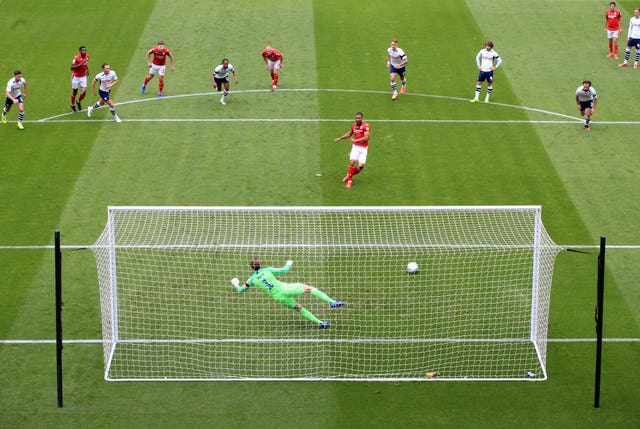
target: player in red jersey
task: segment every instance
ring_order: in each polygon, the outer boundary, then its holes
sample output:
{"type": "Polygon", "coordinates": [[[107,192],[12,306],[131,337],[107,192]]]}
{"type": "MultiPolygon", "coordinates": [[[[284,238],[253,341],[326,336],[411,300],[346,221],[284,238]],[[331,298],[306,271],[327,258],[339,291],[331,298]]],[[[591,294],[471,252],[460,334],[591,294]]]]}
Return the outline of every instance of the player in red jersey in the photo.
{"type": "Polygon", "coordinates": [[[616,9],[616,4],[613,0],[605,14],[605,23],[604,30],[609,41],[609,52],[608,57],[618,59],[618,45],[619,35],[622,31],[622,16],[620,10],[616,9]]]}
{"type": "Polygon", "coordinates": [[[370,132],[370,127],[368,123],[363,120],[363,113],[358,111],[355,115],[355,122],[347,133],[342,136],[335,138],[335,142],[351,137],[352,147],[350,154],[350,161],[347,174],[342,181],[345,183],[347,188],[351,188],[352,184],[353,176],[361,172],[365,165],[367,156],[370,132]]]}
{"type": "Polygon", "coordinates": [[[277,88],[279,76],[278,73],[283,64],[283,57],[282,53],[268,45],[267,45],[261,53],[262,56],[267,69],[270,73],[272,80],[272,89],[274,92],[277,88]]]}
{"type": "Polygon", "coordinates": [[[76,113],[76,105],[78,110],[82,110],[81,102],[86,97],[87,81],[87,77],[89,73],[88,65],[89,61],[89,56],[85,46],[80,46],[79,53],[73,59],[71,65],[71,86],[72,90],[71,97],[71,110],[76,113]],[[78,88],[82,89],[78,97],[78,88]]]}
{"type": "Polygon", "coordinates": [[[143,84],[141,87],[141,93],[145,93],[146,86],[157,72],[159,76],[159,86],[158,97],[162,97],[164,86],[164,77],[166,70],[166,57],[169,56],[171,63],[171,71],[175,72],[174,59],[169,49],[165,45],[163,40],[159,40],[155,47],[148,51],[148,61],[149,73],[144,80],[143,84]]]}

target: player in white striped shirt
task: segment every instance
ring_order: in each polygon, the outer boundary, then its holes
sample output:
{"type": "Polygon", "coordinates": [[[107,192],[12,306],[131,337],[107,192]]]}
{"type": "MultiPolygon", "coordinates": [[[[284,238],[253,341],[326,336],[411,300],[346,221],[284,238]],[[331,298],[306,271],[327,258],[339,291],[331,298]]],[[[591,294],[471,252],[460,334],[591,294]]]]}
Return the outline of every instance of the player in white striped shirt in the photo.
{"type": "Polygon", "coordinates": [[[100,100],[87,109],[87,116],[91,118],[93,110],[98,108],[106,104],[109,106],[110,113],[113,115],[115,121],[119,123],[121,120],[116,113],[115,105],[110,95],[111,89],[114,86],[118,83],[118,78],[115,71],[111,70],[109,63],[104,63],[102,66],[102,72],[96,75],[92,83],[92,92],[95,97],[96,94],[96,82],[100,82],[98,93],[99,91],[100,100]]]}
{"type": "Polygon", "coordinates": [[[591,85],[591,81],[587,80],[584,80],[581,86],[578,87],[576,91],[576,102],[581,115],[581,116],[585,117],[584,127],[586,131],[590,131],[590,125],[591,117],[595,111],[597,103],[597,92],[591,85]]]}
{"type": "Polygon", "coordinates": [[[23,98],[26,98],[27,94],[27,89],[26,80],[22,77],[22,73],[17,69],[14,73],[14,77],[7,82],[5,105],[2,111],[2,123],[7,124],[7,114],[10,110],[13,104],[17,104],[19,112],[17,126],[19,130],[24,130],[23,122],[24,114],[24,109],[23,98]]]}
{"type": "Polygon", "coordinates": [[[497,52],[493,50],[494,43],[490,40],[485,41],[485,48],[479,51],[476,57],[476,61],[479,72],[476,85],[474,98],[469,101],[474,102],[479,101],[479,98],[482,87],[482,83],[485,79],[487,82],[487,92],[484,101],[488,103],[493,87],[493,71],[499,67],[502,63],[502,60],[497,52]]]}
{"type": "Polygon", "coordinates": [[[229,62],[228,58],[223,58],[220,65],[219,65],[213,70],[212,77],[212,83],[219,93],[224,86],[223,94],[220,100],[221,105],[226,105],[225,101],[226,97],[229,93],[229,71],[233,75],[235,84],[238,84],[237,74],[235,68],[229,62]]]}
{"type": "Polygon", "coordinates": [[[634,11],[634,15],[635,16],[631,17],[628,31],[628,37],[627,46],[625,52],[624,62],[619,64],[619,67],[627,67],[631,52],[631,48],[634,47],[636,50],[634,63],[633,68],[636,69],[638,68],[638,62],[640,59],[640,8],[636,8],[634,11]]]}

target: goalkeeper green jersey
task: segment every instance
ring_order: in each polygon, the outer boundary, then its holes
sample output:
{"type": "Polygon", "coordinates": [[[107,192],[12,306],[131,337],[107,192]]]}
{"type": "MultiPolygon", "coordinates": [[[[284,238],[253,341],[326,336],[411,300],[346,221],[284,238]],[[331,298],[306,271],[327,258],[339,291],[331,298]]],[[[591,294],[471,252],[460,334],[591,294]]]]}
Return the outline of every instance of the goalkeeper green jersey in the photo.
{"type": "Polygon", "coordinates": [[[282,288],[283,282],[279,281],[274,275],[287,273],[291,270],[291,266],[286,264],[283,268],[264,267],[252,274],[247,283],[248,285],[256,287],[271,296],[278,295],[282,288]]]}

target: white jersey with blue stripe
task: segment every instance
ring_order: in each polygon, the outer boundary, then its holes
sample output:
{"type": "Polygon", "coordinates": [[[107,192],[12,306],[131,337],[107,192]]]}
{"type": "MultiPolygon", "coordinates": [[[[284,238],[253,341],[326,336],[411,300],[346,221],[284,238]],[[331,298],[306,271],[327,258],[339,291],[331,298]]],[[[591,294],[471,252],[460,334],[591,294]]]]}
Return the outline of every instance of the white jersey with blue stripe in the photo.
{"type": "Polygon", "coordinates": [[[479,51],[476,57],[476,62],[481,71],[486,72],[490,71],[493,69],[490,67],[497,68],[502,64],[502,60],[497,52],[492,49],[488,51],[486,48],[479,51]]]}
{"type": "Polygon", "coordinates": [[[583,102],[592,101],[597,97],[597,93],[595,89],[593,87],[589,87],[589,89],[585,90],[583,85],[582,85],[577,88],[576,92],[576,96],[577,96],[579,101],[583,102]]]}
{"type": "Polygon", "coordinates": [[[9,81],[6,88],[6,92],[11,94],[12,97],[15,98],[22,95],[21,91],[22,87],[26,84],[26,80],[24,78],[20,78],[16,83],[15,77],[9,80],[9,81]]]}
{"type": "Polygon", "coordinates": [[[107,73],[103,72],[99,73],[95,76],[94,80],[100,82],[100,88],[99,86],[100,91],[108,91],[111,89],[106,86],[119,79],[116,74],[115,71],[111,70],[107,73]]]}

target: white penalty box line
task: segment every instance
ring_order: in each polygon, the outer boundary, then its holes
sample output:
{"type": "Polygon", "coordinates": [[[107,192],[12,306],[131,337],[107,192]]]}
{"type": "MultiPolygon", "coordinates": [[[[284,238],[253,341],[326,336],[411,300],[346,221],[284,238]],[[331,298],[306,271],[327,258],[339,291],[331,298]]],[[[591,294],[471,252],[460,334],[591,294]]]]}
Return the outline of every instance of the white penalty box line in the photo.
{"type": "MultiPolygon", "coordinates": [[[[485,104],[522,110],[563,118],[563,120],[496,120],[450,119],[367,119],[368,122],[377,123],[475,123],[481,124],[485,123],[528,124],[574,124],[582,122],[581,118],[556,112],[531,107],[491,102],[485,104]]],[[[276,122],[287,123],[352,122],[352,119],[304,118],[138,118],[128,119],[124,118],[122,122],[139,123],[157,122],[220,123],[229,123],[276,122]]],[[[79,114],[73,111],[36,120],[24,121],[35,123],[113,122],[113,119],[59,119],[79,114]]],[[[345,93],[378,94],[388,95],[388,91],[344,89],[293,88],[291,89],[281,89],[277,92],[330,92],[345,93]]],[[[170,95],[159,98],[145,98],[115,103],[119,106],[137,103],[177,99],[191,97],[220,95],[216,92],[203,92],[188,94],[170,95]]],[[[470,99],[464,98],[431,94],[407,93],[402,96],[433,98],[466,102],[470,99]]],[[[614,125],[640,125],[640,121],[600,121],[592,123],[614,125]]],[[[232,94],[270,93],[272,90],[262,89],[232,91],[232,94]]]]}

